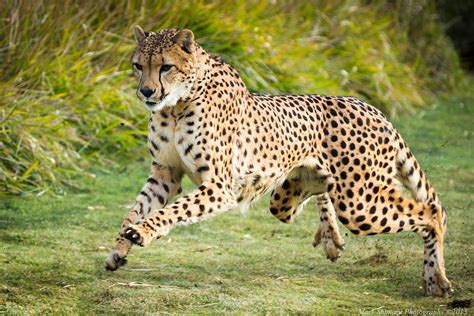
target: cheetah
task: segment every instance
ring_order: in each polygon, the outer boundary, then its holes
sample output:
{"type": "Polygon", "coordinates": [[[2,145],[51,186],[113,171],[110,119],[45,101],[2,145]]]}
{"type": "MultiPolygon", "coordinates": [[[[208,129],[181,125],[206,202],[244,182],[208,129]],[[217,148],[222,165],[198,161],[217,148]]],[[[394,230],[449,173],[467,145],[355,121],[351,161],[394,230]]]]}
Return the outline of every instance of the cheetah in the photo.
{"type": "Polygon", "coordinates": [[[335,261],[341,254],[345,244],[339,232],[337,219],[356,236],[413,231],[424,239],[424,264],[422,283],[426,295],[445,296],[451,291],[451,285],[445,274],[443,251],[443,240],[447,224],[447,214],[421,167],[398,132],[378,109],[354,97],[315,95],[272,95],[251,93],[236,70],[217,56],[207,53],[195,40],[192,31],[185,29],[165,29],[158,32],[145,32],[138,25],[134,29],[137,46],[132,58],[134,72],[138,81],[137,97],[150,112],[148,131],[148,148],[152,159],[151,172],[132,209],[124,220],[112,250],[105,261],[105,269],[114,271],[124,264],[132,245],[147,246],[153,240],[165,235],[176,225],[192,223],[238,207],[246,207],[266,193],[271,192],[269,212],[284,223],[292,223],[308,201],[314,196],[319,210],[320,225],[314,237],[313,246],[321,245],[329,259],[335,261]],[[181,193],[180,181],[185,174],[196,184],[197,189],[171,203],[171,199],[181,193]]]}

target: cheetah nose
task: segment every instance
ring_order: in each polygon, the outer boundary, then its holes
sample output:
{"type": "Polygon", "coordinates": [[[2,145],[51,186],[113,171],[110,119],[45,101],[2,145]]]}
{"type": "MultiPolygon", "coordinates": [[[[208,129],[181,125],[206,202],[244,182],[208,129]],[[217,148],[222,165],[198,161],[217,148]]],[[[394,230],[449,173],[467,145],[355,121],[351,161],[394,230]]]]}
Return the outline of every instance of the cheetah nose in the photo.
{"type": "Polygon", "coordinates": [[[148,98],[154,94],[156,90],[153,89],[153,90],[147,87],[143,87],[145,88],[141,88],[140,91],[146,98],[148,98]]]}

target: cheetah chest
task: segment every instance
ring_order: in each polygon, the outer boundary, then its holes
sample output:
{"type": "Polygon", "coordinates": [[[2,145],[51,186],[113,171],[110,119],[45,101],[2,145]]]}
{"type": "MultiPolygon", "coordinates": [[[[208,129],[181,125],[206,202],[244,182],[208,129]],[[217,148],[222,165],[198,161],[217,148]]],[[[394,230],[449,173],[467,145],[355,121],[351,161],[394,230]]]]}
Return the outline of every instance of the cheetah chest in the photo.
{"type": "Polygon", "coordinates": [[[199,164],[202,154],[198,150],[198,146],[193,125],[195,124],[190,124],[188,120],[176,120],[165,112],[155,114],[151,114],[148,132],[148,147],[154,162],[164,166],[176,168],[180,169],[185,172],[194,183],[200,183],[202,180],[199,171],[199,164]]]}

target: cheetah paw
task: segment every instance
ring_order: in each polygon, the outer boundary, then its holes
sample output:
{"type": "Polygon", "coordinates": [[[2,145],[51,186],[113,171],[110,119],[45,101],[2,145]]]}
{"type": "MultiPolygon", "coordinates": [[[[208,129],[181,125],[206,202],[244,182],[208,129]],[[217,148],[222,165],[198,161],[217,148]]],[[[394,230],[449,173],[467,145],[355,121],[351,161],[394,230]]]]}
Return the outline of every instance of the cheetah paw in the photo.
{"type": "Polygon", "coordinates": [[[342,238],[332,238],[321,232],[321,230],[318,230],[312,243],[315,248],[320,244],[324,250],[328,259],[333,262],[336,262],[338,258],[342,256],[342,252],[345,248],[345,244],[342,238]]]}
{"type": "Polygon", "coordinates": [[[124,266],[127,262],[127,261],[126,257],[122,257],[117,251],[112,251],[106,259],[104,263],[104,266],[107,271],[114,271],[118,269],[119,267],[124,266]]]}
{"type": "Polygon", "coordinates": [[[426,296],[431,296],[446,297],[454,291],[451,285],[451,283],[446,277],[442,277],[439,273],[432,273],[431,276],[423,278],[423,285],[424,291],[426,296]]]}

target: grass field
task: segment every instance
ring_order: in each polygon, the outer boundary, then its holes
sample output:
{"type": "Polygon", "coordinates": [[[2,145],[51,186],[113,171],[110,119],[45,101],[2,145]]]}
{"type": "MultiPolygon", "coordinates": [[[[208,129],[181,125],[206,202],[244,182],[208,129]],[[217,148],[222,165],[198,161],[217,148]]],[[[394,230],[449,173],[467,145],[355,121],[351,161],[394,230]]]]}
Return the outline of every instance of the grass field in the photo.
{"type": "Polygon", "coordinates": [[[448,211],[449,224],[445,249],[447,273],[455,288],[453,296],[445,299],[424,297],[421,287],[422,255],[422,240],[414,234],[404,234],[355,238],[342,228],[347,247],[337,264],[327,261],[321,248],[313,249],[311,242],[317,226],[314,204],[308,206],[295,225],[285,225],[273,218],[267,209],[268,199],[264,198],[252,208],[247,216],[231,212],[192,226],[178,228],[147,249],[133,248],[127,267],[112,273],[104,271],[103,263],[124,215],[140,189],[148,171],[148,161],[138,161],[119,170],[95,170],[96,179],[89,184],[90,192],[69,192],[63,197],[46,196],[0,199],[0,240],[1,246],[0,313],[27,314],[61,313],[66,314],[109,313],[120,314],[169,313],[173,314],[192,313],[218,314],[223,313],[267,313],[336,314],[369,312],[373,314],[391,311],[450,311],[449,304],[455,299],[472,299],[474,287],[474,212],[474,99],[457,99],[451,98],[425,112],[399,117],[395,122],[431,179],[448,211]]]}

